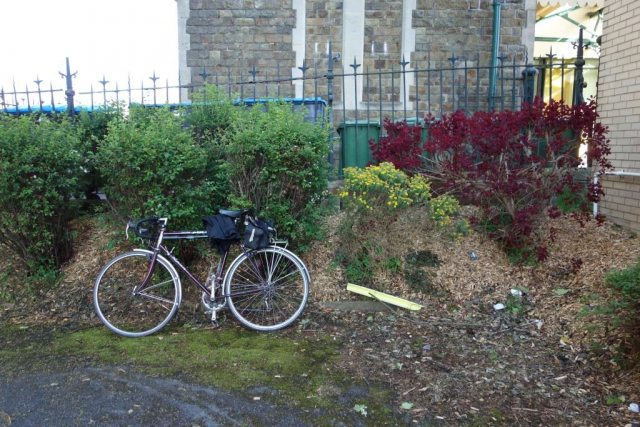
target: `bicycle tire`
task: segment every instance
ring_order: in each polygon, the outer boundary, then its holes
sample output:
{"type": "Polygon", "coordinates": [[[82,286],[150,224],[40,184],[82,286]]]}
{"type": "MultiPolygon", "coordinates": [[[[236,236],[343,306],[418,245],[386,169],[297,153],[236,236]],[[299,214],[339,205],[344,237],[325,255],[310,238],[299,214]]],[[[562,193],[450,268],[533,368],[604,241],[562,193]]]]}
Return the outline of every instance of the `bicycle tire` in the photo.
{"type": "Polygon", "coordinates": [[[112,259],[102,268],[95,282],[93,295],[94,307],[97,315],[106,327],[117,334],[127,337],[140,337],[152,334],[160,330],[173,318],[181,302],[181,286],[178,274],[173,266],[164,257],[158,256],[149,285],[140,294],[134,295],[134,287],[142,284],[148,272],[152,255],[152,251],[138,250],[122,254],[112,259]]]}
{"type": "Polygon", "coordinates": [[[228,300],[229,308],[238,321],[248,328],[259,331],[273,331],[287,327],[297,319],[304,309],[308,300],[310,280],[306,268],[297,258],[288,251],[278,247],[273,246],[238,256],[229,268],[224,280],[224,287],[228,300]],[[243,292],[252,292],[247,294],[237,295],[243,292]]]}

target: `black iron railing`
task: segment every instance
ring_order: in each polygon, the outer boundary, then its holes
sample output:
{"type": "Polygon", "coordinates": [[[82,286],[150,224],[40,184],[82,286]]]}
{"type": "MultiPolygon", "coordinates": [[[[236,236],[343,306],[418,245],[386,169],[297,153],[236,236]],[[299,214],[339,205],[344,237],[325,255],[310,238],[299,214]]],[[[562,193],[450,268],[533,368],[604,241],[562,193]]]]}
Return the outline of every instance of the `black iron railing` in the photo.
{"type": "Polygon", "coordinates": [[[278,62],[275,76],[269,76],[268,70],[258,70],[254,64],[244,73],[232,76],[230,67],[203,68],[199,82],[171,85],[167,78],[162,85],[160,77],[154,74],[139,84],[112,82],[103,76],[99,88],[94,88],[94,82],[89,82],[89,87],[76,93],[74,81],[78,76],[77,72],[72,73],[68,58],[65,73],[59,73],[66,81],[65,88],[55,87],[51,81],[48,89],[38,75],[34,81],[36,87],[18,91],[15,84],[0,87],[0,111],[13,114],[35,111],[46,112],[55,109],[74,114],[77,106],[89,110],[115,102],[135,103],[146,105],[182,104],[189,101],[192,92],[207,84],[218,86],[229,95],[244,98],[322,98],[341,115],[341,120],[402,119],[431,115],[439,117],[458,109],[471,114],[475,111],[491,109],[518,109],[523,102],[531,101],[536,94],[551,99],[554,73],[564,80],[567,70],[574,70],[576,87],[572,102],[581,102],[582,70],[586,68],[579,42],[578,59],[572,62],[557,59],[552,52],[535,64],[517,60],[515,56],[498,56],[498,65],[483,64],[479,53],[473,57],[456,57],[455,52],[446,60],[431,60],[431,53],[422,61],[409,61],[404,57],[397,62],[381,56],[364,58],[366,65],[344,58],[341,71],[336,68],[340,55],[333,56],[330,43],[325,69],[320,69],[315,62],[311,68],[305,60],[298,77],[290,75],[283,76],[278,62]],[[491,94],[488,82],[490,74],[495,71],[497,78],[495,95],[491,94]],[[161,94],[164,99],[158,103],[161,94]]]}

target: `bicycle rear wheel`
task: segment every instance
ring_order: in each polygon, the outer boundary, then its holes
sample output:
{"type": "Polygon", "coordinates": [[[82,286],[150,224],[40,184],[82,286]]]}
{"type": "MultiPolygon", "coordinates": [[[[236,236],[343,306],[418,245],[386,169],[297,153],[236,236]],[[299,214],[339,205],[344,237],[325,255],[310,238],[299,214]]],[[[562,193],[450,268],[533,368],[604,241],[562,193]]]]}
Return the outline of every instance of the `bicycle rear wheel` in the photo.
{"type": "Polygon", "coordinates": [[[260,331],[274,331],[288,326],[296,320],[305,308],[308,299],[309,289],[309,279],[300,261],[285,250],[277,247],[269,247],[264,249],[240,255],[229,268],[224,281],[225,294],[228,295],[229,308],[236,318],[248,328],[260,331]]]}
{"type": "Polygon", "coordinates": [[[109,329],[118,334],[127,337],[141,337],[155,333],[167,324],[175,314],[181,301],[181,287],[177,272],[165,259],[158,257],[149,281],[143,290],[139,292],[135,292],[141,285],[149,272],[152,254],[148,252],[135,251],[119,255],[107,263],[100,272],[96,280],[93,294],[94,306],[96,313],[100,319],[109,329]]]}

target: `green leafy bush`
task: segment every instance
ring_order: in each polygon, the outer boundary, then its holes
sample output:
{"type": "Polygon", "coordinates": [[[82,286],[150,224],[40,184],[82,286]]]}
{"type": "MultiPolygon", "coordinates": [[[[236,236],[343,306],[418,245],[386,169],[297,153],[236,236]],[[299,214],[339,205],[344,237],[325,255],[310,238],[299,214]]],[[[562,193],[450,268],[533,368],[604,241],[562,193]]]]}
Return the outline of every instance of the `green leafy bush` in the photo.
{"type": "Polygon", "coordinates": [[[291,105],[283,102],[273,102],[263,111],[264,106],[257,105],[238,114],[226,132],[223,149],[225,162],[223,168],[230,186],[229,202],[236,207],[252,207],[260,215],[274,219],[279,233],[300,245],[319,236],[321,232],[318,220],[323,208],[322,201],[326,194],[329,165],[327,161],[328,147],[328,127],[320,124],[312,124],[304,120],[305,112],[300,110],[294,112],[291,105]]]}
{"type": "Polygon", "coordinates": [[[70,258],[72,251],[70,221],[76,212],[77,204],[71,200],[84,194],[88,180],[85,165],[88,148],[81,140],[69,120],[64,117],[51,118],[31,116],[14,117],[3,114],[0,118],[0,242],[15,252],[33,274],[47,274],[70,258]]]}
{"type": "Polygon", "coordinates": [[[640,259],[635,264],[622,270],[617,270],[615,269],[608,273],[606,279],[609,286],[620,293],[631,302],[640,303],[640,259]]]}
{"type": "Polygon", "coordinates": [[[166,109],[148,109],[140,107],[131,109],[129,117],[111,122],[107,136],[99,145],[96,160],[104,183],[104,190],[111,204],[122,219],[132,219],[155,215],[168,217],[172,228],[202,228],[201,217],[213,211],[218,200],[217,184],[207,175],[207,150],[192,139],[189,129],[185,127],[184,119],[166,109]]]}
{"type": "Polygon", "coordinates": [[[607,273],[605,281],[610,291],[610,295],[603,299],[597,294],[585,295],[579,301],[584,304],[578,315],[591,320],[585,324],[584,328],[589,338],[591,351],[599,355],[604,355],[616,364],[624,367],[628,361],[637,362],[630,359],[629,349],[637,346],[639,342],[637,338],[638,324],[638,314],[640,310],[640,258],[634,264],[622,270],[614,269],[607,273]],[[628,333],[627,337],[618,333],[611,336],[612,331],[620,331],[626,329],[628,333]],[[616,341],[616,345],[610,345],[612,341],[616,341]]]}
{"type": "Polygon", "coordinates": [[[85,158],[88,181],[88,186],[85,194],[87,198],[95,198],[98,191],[103,187],[104,183],[100,176],[95,164],[95,156],[99,143],[104,140],[108,132],[109,123],[113,121],[122,119],[122,110],[119,106],[115,105],[106,109],[97,109],[91,113],[83,110],[77,117],[75,123],[79,133],[80,138],[89,146],[92,155],[85,158]]]}
{"type": "Polygon", "coordinates": [[[220,90],[216,86],[210,85],[205,85],[203,89],[197,91],[192,94],[192,104],[187,117],[191,129],[196,139],[202,143],[222,141],[226,135],[229,129],[238,118],[242,111],[220,90]]]}

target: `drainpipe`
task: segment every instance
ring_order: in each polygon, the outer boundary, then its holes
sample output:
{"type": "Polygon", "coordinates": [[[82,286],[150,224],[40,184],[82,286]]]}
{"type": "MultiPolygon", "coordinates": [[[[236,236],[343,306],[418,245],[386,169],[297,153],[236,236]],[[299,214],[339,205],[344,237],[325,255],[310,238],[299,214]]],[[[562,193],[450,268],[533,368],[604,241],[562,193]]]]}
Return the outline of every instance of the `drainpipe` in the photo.
{"type": "Polygon", "coordinates": [[[496,85],[498,54],[499,47],[501,12],[501,4],[500,0],[494,0],[492,4],[493,8],[493,34],[492,41],[491,64],[489,88],[489,100],[490,108],[493,112],[495,108],[496,85]]]}
{"type": "MultiPolygon", "coordinates": [[[[599,180],[600,175],[610,175],[623,176],[640,177],[640,173],[632,172],[627,172],[621,169],[620,171],[595,173],[594,177],[594,186],[598,187],[599,180]]],[[[597,202],[594,202],[593,209],[593,215],[594,217],[598,215],[598,211],[599,207],[597,202]]]]}

